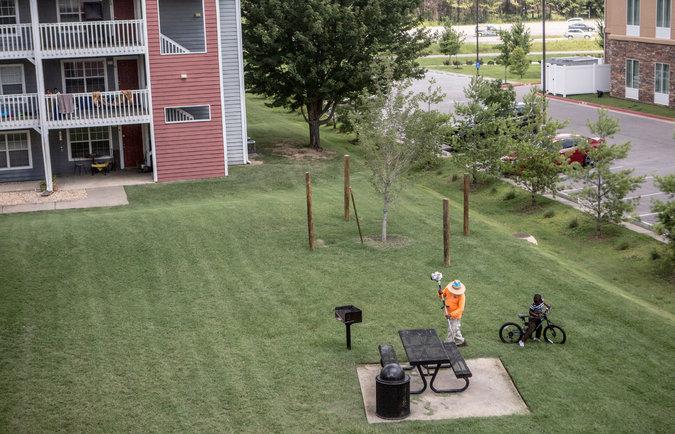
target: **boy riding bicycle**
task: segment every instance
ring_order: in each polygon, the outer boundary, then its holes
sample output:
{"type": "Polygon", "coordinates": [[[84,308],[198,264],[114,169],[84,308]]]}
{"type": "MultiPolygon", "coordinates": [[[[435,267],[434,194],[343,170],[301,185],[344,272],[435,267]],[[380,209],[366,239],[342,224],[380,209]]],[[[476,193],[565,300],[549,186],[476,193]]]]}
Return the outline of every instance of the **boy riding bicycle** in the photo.
{"type": "Polygon", "coordinates": [[[518,343],[520,347],[523,347],[526,340],[531,337],[532,333],[536,330],[536,340],[540,339],[542,331],[542,328],[538,326],[541,324],[543,315],[550,309],[551,305],[545,303],[543,297],[539,294],[535,294],[533,298],[533,303],[529,309],[529,315],[528,328],[518,343]]]}

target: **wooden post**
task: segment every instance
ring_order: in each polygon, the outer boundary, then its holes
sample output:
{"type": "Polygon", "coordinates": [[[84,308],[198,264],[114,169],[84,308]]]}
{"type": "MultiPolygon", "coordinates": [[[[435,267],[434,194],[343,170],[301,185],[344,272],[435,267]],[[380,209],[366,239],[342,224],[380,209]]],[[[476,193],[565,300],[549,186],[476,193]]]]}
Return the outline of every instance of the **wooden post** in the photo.
{"type": "Polygon", "coordinates": [[[364,244],[364,242],[361,229],[355,202],[353,192],[350,186],[349,189],[349,194],[351,197],[352,202],[355,213],[355,217],[357,224],[358,229],[361,242],[361,244],[364,244]]]}
{"type": "Polygon", "coordinates": [[[309,241],[309,248],[312,252],[315,248],[315,233],[313,221],[312,200],[312,195],[311,176],[309,172],[305,172],[306,188],[307,212],[308,235],[309,241]]]}
{"type": "Polygon", "coordinates": [[[449,201],[446,197],[443,200],[443,242],[444,266],[447,267],[450,265],[450,230],[449,207],[449,201]]]}
{"type": "Polygon", "coordinates": [[[467,173],[464,176],[464,226],[463,228],[465,237],[469,235],[469,197],[470,181],[470,177],[467,173]]]}
{"type": "Polygon", "coordinates": [[[344,209],[344,220],[349,222],[350,216],[350,155],[344,155],[344,193],[343,197],[344,209]]]}

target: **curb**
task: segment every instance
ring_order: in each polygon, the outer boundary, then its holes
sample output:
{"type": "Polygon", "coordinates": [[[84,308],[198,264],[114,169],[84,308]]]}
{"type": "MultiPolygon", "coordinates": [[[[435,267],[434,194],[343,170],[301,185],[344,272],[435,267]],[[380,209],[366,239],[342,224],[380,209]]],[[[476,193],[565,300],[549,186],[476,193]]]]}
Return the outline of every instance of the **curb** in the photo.
{"type": "Polygon", "coordinates": [[[556,95],[552,95],[548,94],[547,98],[561,101],[575,104],[585,106],[597,108],[602,108],[606,109],[611,112],[617,112],[629,114],[636,116],[641,117],[665,121],[671,122],[675,122],[675,119],[669,117],[635,111],[630,109],[620,108],[599,104],[582,101],[577,100],[556,95]]]}

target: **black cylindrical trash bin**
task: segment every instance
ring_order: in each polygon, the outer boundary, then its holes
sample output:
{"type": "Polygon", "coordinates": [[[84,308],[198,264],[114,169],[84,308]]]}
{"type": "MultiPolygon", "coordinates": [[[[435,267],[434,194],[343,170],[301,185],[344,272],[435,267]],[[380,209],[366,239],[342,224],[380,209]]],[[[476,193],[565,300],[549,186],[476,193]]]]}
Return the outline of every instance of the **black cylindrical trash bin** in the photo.
{"type": "Polygon", "coordinates": [[[406,374],[399,364],[395,363],[391,363],[384,366],[379,374],[376,378],[376,413],[378,417],[386,419],[403,419],[410,415],[410,377],[406,374]]]}

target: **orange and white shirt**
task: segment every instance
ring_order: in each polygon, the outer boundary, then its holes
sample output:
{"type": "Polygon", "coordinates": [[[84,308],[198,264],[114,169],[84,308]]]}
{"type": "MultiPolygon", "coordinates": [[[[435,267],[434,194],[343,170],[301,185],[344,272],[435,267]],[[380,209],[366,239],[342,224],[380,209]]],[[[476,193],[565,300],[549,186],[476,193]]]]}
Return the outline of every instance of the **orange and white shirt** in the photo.
{"type": "Polygon", "coordinates": [[[439,293],[439,297],[444,301],[446,314],[450,316],[453,319],[461,319],[465,305],[465,294],[457,295],[451,293],[447,287],[443,289],[442,293],[439,293]]]}

